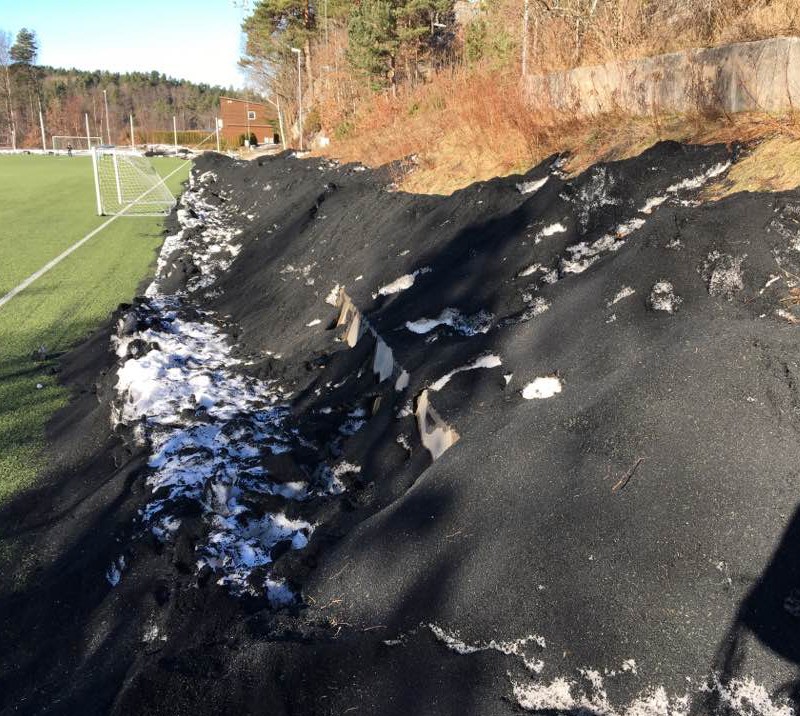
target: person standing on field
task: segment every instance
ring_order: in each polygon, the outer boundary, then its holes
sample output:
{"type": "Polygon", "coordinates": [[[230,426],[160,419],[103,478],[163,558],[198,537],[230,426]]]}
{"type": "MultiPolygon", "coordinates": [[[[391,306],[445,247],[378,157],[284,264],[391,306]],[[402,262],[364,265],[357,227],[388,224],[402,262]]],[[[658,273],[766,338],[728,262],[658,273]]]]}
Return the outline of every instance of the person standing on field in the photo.
{"type": "Polygon", "coordinates": [[[72,143],[68,143],[67,148],[68,157],[72,157],[72,152],[73,148],[71,144],[72,143]]]}

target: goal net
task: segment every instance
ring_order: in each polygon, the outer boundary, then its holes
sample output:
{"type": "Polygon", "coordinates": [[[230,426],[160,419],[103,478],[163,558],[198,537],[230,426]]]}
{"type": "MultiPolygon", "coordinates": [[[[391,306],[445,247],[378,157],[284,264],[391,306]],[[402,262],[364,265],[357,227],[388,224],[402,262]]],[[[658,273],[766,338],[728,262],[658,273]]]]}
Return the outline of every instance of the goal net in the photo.
{"type": "Polygon", "coordinates": [[[87,150],[93,147],[101,146],[102,142],[101,137],[88,136],[77,136],[55,135],[52,138],[52,147],[53,151],[66,151],[71,146],[73,150],[87,150]]]}
{"type": "Polygon", "coordinates": [[[177,201],[148,159],[131,151],[124,152],[113,148],[107,149],[92,148],[92,158],[96,192],[98,215],[126,214],[125,215],[156,216],[168,214],[177,201]]]}

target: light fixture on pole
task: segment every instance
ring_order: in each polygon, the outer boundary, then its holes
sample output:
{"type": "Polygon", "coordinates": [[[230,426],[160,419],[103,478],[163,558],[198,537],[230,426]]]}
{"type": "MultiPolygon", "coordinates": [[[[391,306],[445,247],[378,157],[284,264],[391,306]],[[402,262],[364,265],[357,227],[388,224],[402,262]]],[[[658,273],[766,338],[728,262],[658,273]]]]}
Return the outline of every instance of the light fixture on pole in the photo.
{"type": "Polygon", "coordinates": [[[292,47],[291,52],[297,55],[298,69],[298,123],[300,139],[300,151],[304,150],[303,141],[303,128],[302,105],[302,86],[301,63],[302,53],[300,49],[292,47]]]}

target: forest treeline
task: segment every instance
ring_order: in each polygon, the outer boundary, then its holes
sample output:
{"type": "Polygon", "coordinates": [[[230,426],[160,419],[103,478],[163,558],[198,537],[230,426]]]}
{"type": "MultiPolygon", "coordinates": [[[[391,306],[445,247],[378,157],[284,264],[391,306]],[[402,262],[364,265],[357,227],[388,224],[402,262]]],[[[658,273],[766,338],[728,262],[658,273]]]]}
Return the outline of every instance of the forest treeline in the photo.
{"type": "Polygon", "coordinates": [[[220,96],[240,96],[237,90],[171,78],[159,72],[132,72],[122,73],[56,68],[38,65],[39,43],[34,31],[23,27],[15,36],[0,29],[0,146],[41,147],[42,141],[39,113],[41,109],[48,147],[52,135],[86,136],[86,115],[91,135],[113,143],[129,141],[129,116],[133,114],[137,141],[148,141],[145,137],[159,131],[171,130],[174,115],[179,130],[213,129],[220,96]],[[105,99],[108,103],[108,123],[105,116],[105,99]]]}

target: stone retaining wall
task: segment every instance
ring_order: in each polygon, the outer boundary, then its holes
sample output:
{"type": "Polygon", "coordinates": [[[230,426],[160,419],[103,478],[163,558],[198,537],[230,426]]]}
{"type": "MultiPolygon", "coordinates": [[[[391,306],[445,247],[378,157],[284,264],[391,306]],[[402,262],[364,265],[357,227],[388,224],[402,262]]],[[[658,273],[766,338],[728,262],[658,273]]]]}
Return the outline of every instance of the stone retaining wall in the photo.
{"type": "Polygon", "coordinates": [[[800,106],[800,37],[782,37],[760,41],[734,44],[707,49],[700,49],[596,66],[589,66],[547,75],[531,75],[523,79],[531,107],[542,110],[555,109],[585,116],[617,111],[635,115],[713,110],[732,113],[746,111],[780,112],[800,106]]]}

